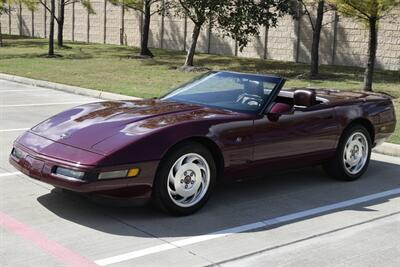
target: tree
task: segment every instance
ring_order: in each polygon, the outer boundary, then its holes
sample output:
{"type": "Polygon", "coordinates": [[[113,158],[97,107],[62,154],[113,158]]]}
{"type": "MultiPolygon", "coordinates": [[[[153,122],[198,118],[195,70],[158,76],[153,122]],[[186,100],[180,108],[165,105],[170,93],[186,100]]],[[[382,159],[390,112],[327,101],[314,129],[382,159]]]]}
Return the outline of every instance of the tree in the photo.
{"type": "MultiPolygon", "coordinates": [[[[312,32],[311,58],[310,67],[310,78],[314,78],[318,77],[319,71],[319,52],[321,31],[323,26],[324,13],[330,10],[330,6],[326,5],[325,0],[297,0],[299,6],[302,10],[301,15],[306,15],[311,26],[312,32]],[[313,16],[311,9],[316,10],[316,14],[317,15],[313,16]]],[[[300,18],[297,13],[294,18],[298,19],[300,18]]]]}
{"type": "MultiPolygon", "coordinates": [[[[0,19],[2,15],[7,14],[10,12],[11,12],[11,5],[15,3],[21,4],[20,5],[20,7],[23,3],[29,10],[33,10],[35,6],[36,0],[0,0],[0,19]]],[[[4,46],[3,45],[2,30],[1,19],[0,21],[0,47],[4,46]]]]}
{"type": "Polygon", "coordinates": [[[0,0],[0,47],[3,47],[3,40],[2,33],[1,16],[4,14],[8,14],[9,10],[8,1],[6,0],[0,0]]]}
{"type": "Polygon", "coordinates": [[[191,43],[187,53],[186,59],[183,67],[190,67],[194,65],[194,56],[197,44],[197,42],[202,26],[208,21],[211,23],[218,15],[222,13],[223,7],[225,3],[226,5],[226,0],[217,1],[209,0],[179,0],[180,6],[176,5],[178,15],[179,14],[184,14],[188,18],[194,23],[194,27],[192,32],[191,43]]]}
{"type": "MultiPolygon", "coordinates": [[[[49,30],[48,52],[47,56],[49,57],[53,57],[55,56],[54,49],[54,35],[55,17],[56,19],[55,12],[55,0],[50,0],[50,8],[39,0],[45,7],[50,13],[49,30]]],[[[21,0],[24,1],[29,4],[28,8],[32,10],[36,9],[38,3],[34,0],[21,0]]]]}
{"type": "Polygon", "coordinates": [[[310,17],[310,20],[313,30],[312,46],[311,51],[310,75],[310,77],[315,77],[318,75],[319,71],[319,54],[320,38],[324,13],[325,0],[320,0],[318,1],[317,12],[317,16],[315,22],[315,24],[312,23],[312,19],[310,17]]]}
{"type": "Polygon", "coordinates": [[[55,12],[55,0],[50,0],[50,19],[49,36],[48,55],[48,57],[53,57],[55,56],[54,51],[54,30],[55,12]]]}
{"type": "Polygon", "coordinates": [[[248,0],[234,0],[232,1],[227,1],[227,5],[224,6],[222,13],[218,16],[217,21],[219,28],[223,31],[223,35],[233,38],[238,44],[239,50],[242,51],[247,45],[251,37],[259,36],[261,26],[272,27],[276,27],[279,18],[288,13],[292,15],[293,9],[293,2],[290,0],[262,0],[258,1],[248,0]]]}
{"type": "Polygon", "coordinates": [[[376,58],[376,53],[378,42],[377,30],[379,21],[390,13],[392,9],[400,4],[400,0],[362,0],[364,1],[356,0],[329,0],[331,3],[336,5],[338,11],[345,16],[351,17],[367,26],[369,30],[368,49],[368,58],[367,65],[365,70],[363,88],[364,91],[372,91],[373,76],[376,58]]]}
{"type": "Polygon", "coordinates": [[[143,14],[143,20],[141,41],[140,48],[140,56],[148,57],[152,57],[154,56],[148,47],[150,29],[151,17],[156,14],[163,12],[168,8],[169,4],[164,2],[164,0],[107,0],[112,4],[121,6],[125,9],[131,9],[139,12],[143,14]]]}
{"type": "MultiPolygon", "coordinates": [[[[54,49],[54,33],[55,17],[56,19],[55,12],[55,0],[50,0],[50,4],[49,8],[42,0],[39,0],[40,3],[45,6],[46,9],[50,12],[49,31],[48,52],[47,56],[49,57],[53,57],[55,56],[54,49]]],[[[20,0],[17,2],[25,4],[28,8],[30,10],[35,10],[37,7],[38,2],[35,0],[20,0]]]]}
{"type": "Polygon", "coordinates": [[[185,62],[183,68],[193,67],[194,63],[194,57],[198,39],[201,29],[206,23],[217,27],[224,36],[228,36],[236,40],[241,51],[247,44],[252,36],[258,36],[260,26],[276,26],[277,18],[289,11],[290,1],[286,0],[222,0],[218,1],[210,0],[178,0],[178,4],[174,6],[175,10],[178,15],[183,15],[190,19],[194,24],[191,40],[191,44],[188,50],[185,62]]]}
{"type": "MultiPolygon", "coordinates": [[[[91,5],[90,0],[59,0],[59,8],[58,17],[55,13],[55,8],[53,14],[52,11],[53,0],[50,0],[50,7],[47,2],[48,1],[40,0],[39,1],[39,3],[47,9],[50,13],[51,17],[53,16],[54,18],[53,22],[54,24],[54,19],[57,23],[58,27],[57,44],[59,48],[64,47],[64,41],[63,39],[65,15],[65,7],[71,4],[76,3],[80,3],[87,9],[90,14],[94,14],[95,13],[91,5]]],[[[52,23],[52,19],[50,19],[50,24],[52,23]]],[[[31,0],[24,0],[27,1],[33,1],[31,0]]],[[[54,35],[54,29],[53,31],[53,37],[54,35]]],[[[50,28],[50,32],[51,34],[51,30],[50,28]]]]}

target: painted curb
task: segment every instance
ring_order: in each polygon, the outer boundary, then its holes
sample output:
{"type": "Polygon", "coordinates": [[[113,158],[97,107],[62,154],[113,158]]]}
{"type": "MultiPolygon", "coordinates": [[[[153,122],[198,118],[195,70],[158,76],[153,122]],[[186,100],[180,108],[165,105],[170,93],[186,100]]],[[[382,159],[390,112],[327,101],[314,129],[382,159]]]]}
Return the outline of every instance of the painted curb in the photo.
{"type": "Polygon", "coordinates": [[[0,73],[0,79],[16,82],[23,84],[28,85],[47,88],[56,90],[75,94],[80,95],[92,97],[107,100],[136,100],[141,98],[134,97],[118,94],[90,89],[73,86],[57,83],[40,80],[37,80],[18,76],[0,73]]]}
{"type": "Polygon", "coordinates": [[[373,152],[396,157],[400,157],[400,145],[396,144],[388,143],[383,143],[383,144],[378,146],[373,149],[373,152]]]}

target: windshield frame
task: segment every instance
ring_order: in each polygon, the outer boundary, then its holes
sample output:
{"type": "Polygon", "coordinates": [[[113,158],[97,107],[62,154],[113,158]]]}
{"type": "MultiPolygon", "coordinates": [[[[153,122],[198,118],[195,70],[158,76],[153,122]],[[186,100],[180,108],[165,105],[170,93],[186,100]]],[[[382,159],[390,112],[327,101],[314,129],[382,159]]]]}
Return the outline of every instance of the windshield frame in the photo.
{"type": "Polygon", "coordinates": [[[251,114],[262,114],[266,111],[277,96],[285,83],[286,79],[277,76],[260,74],[244,73],[228,71],[210,71],[198,76],[174,88],[159,98],[161,100],[192,104],[218,109],[227,110],[235,112],[251,114]],[[177,99],[165,99],[169,96],[172,95],[177,91],[208,76],[219,73],[223,73],[239,75],[243,76],[244,78],[249,77],[254,77],[254,76],[266,79],[270,82],[275,84],[274,88],[271,91],[264,101],[263,105],[259,109],[255,110],[242,110],[214,105],[210,105],[203,103],[199,103],[194,101],[190,101],[177,99]]]}

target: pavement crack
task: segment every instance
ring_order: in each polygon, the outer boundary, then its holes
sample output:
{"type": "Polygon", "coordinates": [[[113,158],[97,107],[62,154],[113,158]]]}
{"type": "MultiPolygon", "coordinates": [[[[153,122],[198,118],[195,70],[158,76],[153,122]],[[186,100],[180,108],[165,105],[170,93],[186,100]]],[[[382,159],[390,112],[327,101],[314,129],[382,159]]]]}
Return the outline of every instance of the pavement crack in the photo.
{"type": "Polygon", "coordinates": [[[210,264],[206,266],[215,266],[216,263],[213,261],[202,255],[196,253],[191,250],[184,249],[183,247],[179,247],[182,249],[193,255],[202,259],[208,262],[210,264]]]}

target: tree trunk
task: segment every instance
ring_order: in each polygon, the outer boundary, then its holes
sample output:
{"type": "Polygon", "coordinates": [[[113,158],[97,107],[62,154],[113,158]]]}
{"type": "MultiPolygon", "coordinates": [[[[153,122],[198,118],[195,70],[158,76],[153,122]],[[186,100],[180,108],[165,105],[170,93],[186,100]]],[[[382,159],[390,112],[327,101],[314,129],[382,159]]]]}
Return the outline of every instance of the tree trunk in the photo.
{"type": "Polygon", "coordinates": [[[31,28],[32,30],[31,35],[34,39],[35,35],[35,14],[34,10],[31,10],[31,28]]]}
{"type": "Polygon", "coordinates": [[[319,1],[318,3],[317,12],[317,16],[313,31],[312,43],[311,54],[310,75],[310,77],[314,77],[318,76],[319,72],[319,52],[320,38],[324,13],[324,1],[319,1]]]}
{"type": "Polygon", "coordinates": [[[1,17],[0,15],[0,47],[3,47],[3,43],[2,32],[1,17]]]}
{"type": "Polygon", "coordinates": [[[18,17],[19,25],[19,35],[22,36],[23,36],[23,26],[22,11],[22,3],[23,2],[19,1],[18,17]]]}
{"type": "Polygon", "coordinates": [[[125,41],[124,43],[125,27],[125,6],[126,5],[122,4],[121,11],[121,20],[120,37],[120,45],[124,45],[125,41]]]}
{"type": "Polygon", "coordinates": [[[201,27],[203,25],[195,24],[192,34],[192,39],[190,47],[187,54],[185,62],[184,67],[191,66],[189,67],[194,66],[194,58],[197,42],[200,33],[201,27]]]}
{"type": "Polygon", "coordinates": [[[54,55],[54,30],[55,12],[55,0],[51,0],[51,4],[50,11],[51,9],[50,16],[50,22],[49,37],[48,57],[53,57],[54,55]]]}
{"type": "Polygon", "coordinates": [[[58,21],[58,30],[57,43],[58,47],[63,47],[63,35],[65,12],[65,0],[60,0],[59,12],[58,21]]]}
{"type": "Polygon", "coordinates": [[[151,17],[151,6],[149,2],[150,1],[145,1],[144,14],[144,18],[142,34],[141,45],[140,55],[143,56],[148,56],[153,57],[153,55],[151,51],[150,51],[148,47],[149,36],[151,17]]]}
{"type": "Polygon", "coordinates": [[[369,21],[369,36],[368,57],[368,61],[364,76],[364,80],[363,91],[372,91],[372,87],[373,77],[374,70],[376,57],[377,43],[377,18],[375,17],[371,17],[369,21]]]}

